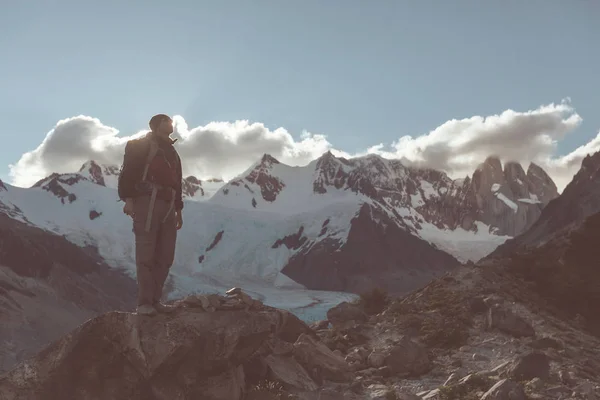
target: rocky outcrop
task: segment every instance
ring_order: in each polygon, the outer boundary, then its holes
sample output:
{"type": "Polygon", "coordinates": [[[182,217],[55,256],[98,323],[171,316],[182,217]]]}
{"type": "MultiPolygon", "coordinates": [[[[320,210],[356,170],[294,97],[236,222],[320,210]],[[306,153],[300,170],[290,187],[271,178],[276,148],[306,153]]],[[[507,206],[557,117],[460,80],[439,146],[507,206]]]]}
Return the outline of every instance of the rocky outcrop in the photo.
{"type": "Polygon", "coordinates": [[[357,216],[352,220],[349,234],[345,243],[340,245],[339,239],[327,237],[317,242],[308,242],[295,253],[282,270],[285,275],[311,289],[362,293],[378,287],[383,288],[392,293],[405,293],[427,283],[433,278],[441,275],[458,265],[458,261],[449,255],[403,229],[382,210],[364,203],[357,216]]]}
{"type": "Polygon", "coordinates": [[[1,179],[0,180],[0,191],[6,191],[7,189],[5,185],[1,179]]]}
{"type": "Polygon", "coordinates": [[[238,290],[227,297],[216,295],[190,297],[175,303],[176,312],[149,317],[120,312],[111,312],[90,320],[0,378],[0,391],[6,400],[36,400],[125,398],[133,400],[190,399],[235,400],[257,395],[265,389],[258,384],[265,379],[277,379],[287,392],[307,395],[319,393],[328,380],[348,384],[352,373],[345,361],[316,340],[306,325],[296,328],[302,322],[289,323],[293,317],[289,313],[265,306],[238,290]]]}
{"type": "Polygon", "coordinates": [[[496,157],[490,157],[478,167],[470,181],[464,183],[463,195],[464,203],[471,204],[466,208],[477,211],[476,215],[467,216],[473,220],[478,220],[494,228],[498,234],[512,236],[518,235],[530,227],[537,219],[548,202],[558,196],[556,186],[546,173],[538,166],[531,164],[526,175],[521,165],[515,162],[507,162],[503,169],[500,160],[496,157]]]}
{"type": "Polygon", "coordinates": [[[60,174],[54,173],[47,177],[37,182],[31,187],[40,188],[49,192],[61,200],[62,204],[75,202],[77,196],[73,193],[69,192],[66,188],[75,184],[86,178],[78,174],[60,174]]]}

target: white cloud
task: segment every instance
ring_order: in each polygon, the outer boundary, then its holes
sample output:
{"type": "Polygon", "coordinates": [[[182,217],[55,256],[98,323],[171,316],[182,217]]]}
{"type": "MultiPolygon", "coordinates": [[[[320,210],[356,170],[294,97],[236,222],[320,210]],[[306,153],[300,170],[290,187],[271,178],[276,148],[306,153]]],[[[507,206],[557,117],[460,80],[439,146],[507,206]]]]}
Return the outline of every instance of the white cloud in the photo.
{"type": "MultiPolygon", "coordinates": [[[[283,162],[293,165],[306,164],[330,149],[331,145],[324,136],[304,133],[299,141],[294,140],[291,134],[282,128],[271,131],[262,124],[245,121],[227,122],[212,122],[205,126],[189,129],[182,116],[174,116],[175,128],[174,137],[179,139],[176,145],[181,156],[185,175],[195,175],[202,178],[217,177],[228,179],[243,171],[265,153],[269,153],[283,162]]],[[[102,164],[121,165],[124,148],[127,140],[145,133],[141,131],[132,136],[120,137],[117,129],[103,125],[98,119],[85,116],[78,116],[59,121],[36,149],[23,155],[15,165],[10,165],[10,174],[15,185],[20,186],[29,186],[53,172],[63,173],[77,171],[85,161],[92,159],[102,164]]]]}
{"type": "MultiPolygon", "coordinates": [[[[582,120],[572,107],[568,99],[558,104],[550,104],[525,112],[507,110],[498,115],[484,117],[476,116],[460,120],[448,121],[425,135],[414,137],[405,135],[388,147],[378,144],[357,155],[376,153],[387,158],[399,158],[410,164],[430,167],[446,171],[452,177],[461,177],[471,174],[478,164],[490,155],[495,155],[506,161],[519,161],[526,167],[531,160],[546,169],[562,190],[579,168],[583,156],[600,150],[600,135],[585,145],[562,157],[555,156],[559,142],[578,127],[582,120]]],[[[266,152],[288,165],[303,165],[331,149],[335,154],[350,157],[346,152],[334,149],[325,136],[303,132],[298,141],[282,127],[271,131],[262,124],[245,121],[227,122],[214,122],[191,130],[181,116],[175,116],[175,135],[179,140],[177,147],[183,159],[184,175],[195,175],[201,178],[218,177],[228,179],[243,171],[266,152]]],[[[14,185],[28,186],[53,172],[74,172],[85,162],[93,158],[101,163],[121,165],[124,146],[127,140],[144,132],[127,137],[120,137],[116,129],[102,124],[97,118],[79,116],[59,121],[35,150],[24,154],[18,162],[10,167],[14,185]]]]}

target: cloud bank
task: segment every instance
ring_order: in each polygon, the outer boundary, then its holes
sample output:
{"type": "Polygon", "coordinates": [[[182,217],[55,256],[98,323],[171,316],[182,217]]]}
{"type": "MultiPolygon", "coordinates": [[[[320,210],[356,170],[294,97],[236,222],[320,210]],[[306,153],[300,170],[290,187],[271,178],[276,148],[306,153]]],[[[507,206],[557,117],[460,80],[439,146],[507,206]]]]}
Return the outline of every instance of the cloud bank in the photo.
{"type": "MultiPolygon", "coordinates": [[[[593,140],[564,156],[556,156],[558,143],[579,126],[582,120],[567,100],[558,104],[543,105],[534,110],[520,112],[507,110],[498,115],[473,117],[448,121],[428,133],[417,136],[403,136],[388,146],[377,144],[358,154],[349,154],[336,147],[323,135],[304,132],[298,141],[284,128],[270,130],[261,123],[251,123],[247,121],[225,122],[214,122],[190,129],[182,116],[174,116],[175,131],[173,136],[179,139],[177,146],[182,157],[184,174],[205,178],[215,177],[229,179],[245,170],[265,153],[270,154],[289,165],[304,165],[330,149],[335,155],[349,157],[375,153],[387,158],[397,158],[408,164],[444,170],[452,177],[462,177],[472,174],[477,165],[490,155],[496,155],[504,161],[519,161],[526,167],[531,162],[539,163],[552,177],[561,191],[579,169],[582,159],[587,155],[600,150],[600,133],[593,140]]],[[[118,130],[104,125],[97,118],[78,116],[59,121],[37,148],[24,154],[16,164],[9,167],[14,186],[29,186],[53,172],[63,173],[77,171],[82,164],[91,159],[103,164],[121,165],[125,142],[146,132],[141,131],[130,136],[120,136],[118,130]]]]}

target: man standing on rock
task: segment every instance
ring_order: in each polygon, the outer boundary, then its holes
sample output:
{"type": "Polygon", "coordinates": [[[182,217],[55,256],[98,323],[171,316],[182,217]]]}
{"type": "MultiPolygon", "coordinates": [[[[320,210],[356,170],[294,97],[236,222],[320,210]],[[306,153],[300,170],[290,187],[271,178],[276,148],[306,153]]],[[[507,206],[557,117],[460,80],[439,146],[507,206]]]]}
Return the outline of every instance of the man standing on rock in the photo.
{"type": "Polygon", "coordinates": [[[173,121],[169,116],[162,114],[153,116],[149,123],[151,131],[142,137],[128,141],[126,145],[123,163],[118,182],[118,196],[125,202],[123,212],[133,218],[133,231],[135,235],[136,255],[136,264],[138,288],[137,313],[144,315],[153,315],[159,312],[170,312],[174,309],[160,302],[165,281],[174,260],[177,232],[183,225],[182,214],[183,205],[182,196],[182,175],[181,160],[173,145],[177,141],[170,138],[173,128],[173,121]]]}

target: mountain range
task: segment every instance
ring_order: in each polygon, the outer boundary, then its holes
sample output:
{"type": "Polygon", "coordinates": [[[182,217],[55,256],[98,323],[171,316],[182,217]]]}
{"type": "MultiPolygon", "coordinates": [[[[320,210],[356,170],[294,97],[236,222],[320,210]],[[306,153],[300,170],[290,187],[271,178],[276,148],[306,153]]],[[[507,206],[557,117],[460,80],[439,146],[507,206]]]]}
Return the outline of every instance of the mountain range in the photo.
{"type": "MultiPolygon", "coordinates": [[[[460,263],[478,261],[512,238],[537,226],[546,206],[561,200],[554,183],[541,167],[530,163],[526,172],[520,164],[489,157],[471,175],[461,179],[452,179],[442,171],[412,167],[374,155],[349,159],[337,157],[328,152],[305,166],[291,167],[266,154],[232,181],[201,180],[191,176],[184,179],[184,226],[179,234],[176,260],[166,286],[170,299],[193,293],[209,293],[237,286],[266,303],[290,310],[305,320],[322,319],[329,308],[373,288],[384,288],[392,294],[406,294],[457,267],[460,263]]],[[[131,221],[122,213],[116,190],[119,167],[87,162],[77,172],[62,174],[54,173],[27,189],[0,183],[0,212],[3,234],[0,238],[0,266],[5,267],[0,283],[1,312],[14,321],[1,332],[10,363],[27,355],[7,349],[35,347],[75,326],[83,318],[110,308],[132,309],[135,290],[134,248],[131,221]],[[45,329],[39,338],[23,343],[23,330],[32,334],[49,321],[36,312],[20,310],[27,295],[32,305],[43,301],[46,315],[62,316],[49,318],[57,329],[45,329]],[[76,288],[91,286],[96,289],[79,293],[76,288]],[[79,312],[66,311],[71,303],[79,312]]],[[[588,165],[583,175],[595,169],[588,165]]]]}

